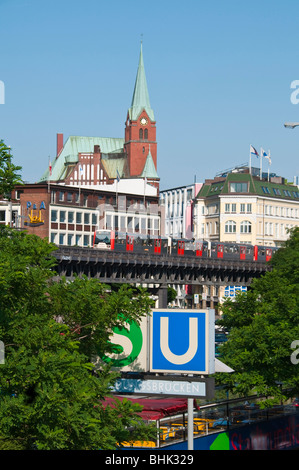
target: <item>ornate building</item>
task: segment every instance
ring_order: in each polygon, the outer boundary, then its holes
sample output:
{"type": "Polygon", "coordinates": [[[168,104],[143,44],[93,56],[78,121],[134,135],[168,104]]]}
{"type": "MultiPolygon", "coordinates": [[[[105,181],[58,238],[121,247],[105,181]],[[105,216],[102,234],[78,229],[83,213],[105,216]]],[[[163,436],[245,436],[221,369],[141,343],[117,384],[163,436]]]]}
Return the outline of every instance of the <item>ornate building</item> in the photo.
{"type": "MultiPolygon", "coordinates": [[[[57,156],[50,164],[40,181],[63,183],[70,185],[81,185],[95,188],[102,185],[113,184],[117,181],[123,180],[144,179],[146,183],[157,188],[157,196],[159,189],[159,178],[157,172],[157,156],[156,123],[150,103],[143,58],[142,43],[141,45],[139,62],[133,95],[131,105],[127,112],[124,138],[91,137],[71,136],[63,143],[63,134],[57,134],[57,156]]],[[[128,181],[129,187],[132,182],[128,181]]]]}
{"type": "Polygon", "coordinates": [[[95,228],[150,235],[163,234],[162,215],[159,204],[159,178],[157,172],[157,157],[156,124],[150,103],[143,60],[142,43],[141,46],[138,68],[131,105],[127,111],[124,138],[70,136],[64,143],[63,134],[57,134],[57,151],[54,159],[38,183],[17,186],[13,195],[13,204],[9,205],[8,201],[1,201],[0,224],[9,224],[17,228],[25,228],[32,233],[60,245],[92,246],[93,235],[95,228]]]}

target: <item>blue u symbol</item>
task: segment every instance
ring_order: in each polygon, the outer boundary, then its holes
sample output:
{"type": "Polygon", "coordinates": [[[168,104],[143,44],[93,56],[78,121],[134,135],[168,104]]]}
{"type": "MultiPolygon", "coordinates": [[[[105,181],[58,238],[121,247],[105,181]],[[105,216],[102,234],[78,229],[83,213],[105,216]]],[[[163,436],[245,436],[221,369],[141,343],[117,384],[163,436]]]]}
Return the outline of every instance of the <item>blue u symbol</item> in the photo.
{"type": "Polygon", "coordinates": [[[160,335],[160,345],[161,351],[164,356],[167,360],[173,364],[180,365],[185,364],[191,361],[194,357],[197,351],[198,347],[198,334],[197,336],[198,328],[198,319],[190,317],[189,320],[189,345],[188,350],[184,353],[179,355],[172,352],[169,347],[169,317],[160,317],[160,331],[164,331],[164,335],[160,335]]]}
{"type": "Polygon", "coordinates": [[[152,357],[152,371],[159,370],[163,371],[194,372],[194,373],[204,371],[206,367],[206,333],[206,318],[204,312],[168,311],[154,311],[152,319],[152,349],[151,353],[152,357]]]}

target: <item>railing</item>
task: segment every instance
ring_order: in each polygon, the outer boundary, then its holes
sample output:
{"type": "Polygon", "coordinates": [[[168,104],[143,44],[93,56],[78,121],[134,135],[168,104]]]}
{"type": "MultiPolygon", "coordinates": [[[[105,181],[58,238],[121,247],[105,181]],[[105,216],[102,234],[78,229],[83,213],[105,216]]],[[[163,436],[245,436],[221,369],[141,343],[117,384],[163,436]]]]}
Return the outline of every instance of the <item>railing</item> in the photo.
{"type": "MultiPolygon", "coordinates": [[[[200,410],[194,411],[193,418],[193,437],[198,437],[223,431],[228,431],[234,428],[247,425],[256,422],[267,421],[276,417],[294,413],[299,407],[292,403],[283,405],[274,406],[270,408],[261,409],[261,398],[254,398],[250,397],[250,402],[246,399],[228,401],[200,406],[200,410]]],[[[163,418],[157,421],[157,441],[139,441],[124,443],[126,447],[142,447],[146,448],[150,447],[161,448],[172,443],[182,442],[188,440],[188,413],[184,412],[176,415],[163,418]]]]}

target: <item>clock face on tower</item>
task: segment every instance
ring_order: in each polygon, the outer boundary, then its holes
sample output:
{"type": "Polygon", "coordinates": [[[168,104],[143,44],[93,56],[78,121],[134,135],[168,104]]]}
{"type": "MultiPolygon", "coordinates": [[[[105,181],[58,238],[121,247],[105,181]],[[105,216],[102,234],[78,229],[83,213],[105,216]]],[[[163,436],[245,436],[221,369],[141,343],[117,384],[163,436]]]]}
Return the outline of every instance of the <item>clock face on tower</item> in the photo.
{"type": "Polygon", "coordinates": [[[144,116],[143,119],[142,117],[140,121],[141,125],[146,125],[148,121],[147,120],[144,116]]]}

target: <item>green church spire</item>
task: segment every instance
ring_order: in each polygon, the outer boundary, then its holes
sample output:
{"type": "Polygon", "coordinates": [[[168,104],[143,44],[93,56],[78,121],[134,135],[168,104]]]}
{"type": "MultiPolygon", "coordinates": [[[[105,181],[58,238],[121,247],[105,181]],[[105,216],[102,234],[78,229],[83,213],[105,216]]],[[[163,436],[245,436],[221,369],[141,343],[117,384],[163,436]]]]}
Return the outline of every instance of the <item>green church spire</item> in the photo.
{"type": "Polygon", "coordinates": [[[131,120],[136,120],[144,108],[152,122],[154,119],[154,114],[150,104],[146,78],[143,59],[142,42],[141,43],[139,62],[137,73],[132,101],[131,106],[129,110],[129,116],[131,120]]]}

